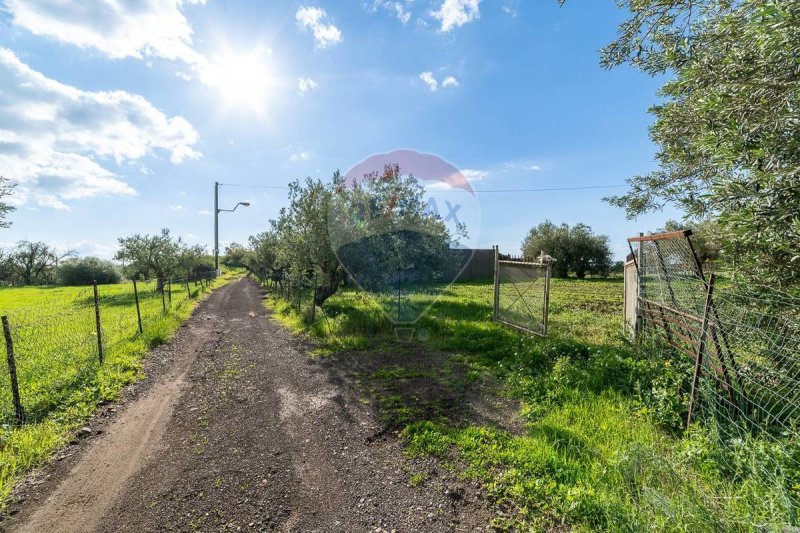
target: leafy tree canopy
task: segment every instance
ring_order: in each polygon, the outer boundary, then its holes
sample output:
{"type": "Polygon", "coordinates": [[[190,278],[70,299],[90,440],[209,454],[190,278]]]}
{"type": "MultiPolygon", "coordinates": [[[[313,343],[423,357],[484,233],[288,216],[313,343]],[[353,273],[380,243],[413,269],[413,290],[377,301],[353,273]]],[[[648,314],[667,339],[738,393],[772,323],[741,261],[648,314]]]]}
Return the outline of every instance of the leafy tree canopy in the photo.
{"type": "Polygon", "coordinates": [[[0,176],[0,228],[5,228],[9,227],[11,223],[7,219],[8,216],[15,208],[2,199],[11,195],[13,191],[13,185],[11,185],[8,179],[0,176]]]}
{"type": "Polygon", "coordinates": [[[739,271],[779,283],[800,282],[800,110],[800,4],[799,0],[625,0],[623,4],[632,16],[620,25],[618,38],[602,51],[602,64],[607,67],[628,63],[652,75],[668,73],[670,77],[661,90],[662,101],[650,109],[655,117],[650,136],[658,146],[659,170],[629,179],[630,190],[624,195],[607,199],[613,204],[625,208],[630,217],[673,203],[683,208],[689,218],[717,217],[725,258],[735,254],[739,271]]]}
{"type": "Polygon", "coordinates": [[[249,251],[246,247],[238,243],[234,242],[225,247],[225,253],[224,264],[234,267],[240,267],[245,265],[245,258],[249,251]]]}
{"type": "Polygon", "coordinates": [[[118,283],[121,279],[121,274],[113,264],[109,261],[105,261],[95,257],[84,257],[71,259],[58,266],[56,274],[57,282],[61,285],[73,286],[90,285],[95,281],[100,284],[118,283]]]}
{"type": "Polygon", "coordinates": [[[557,225],[547,220],[531,229],[522,244],[523,255],[527,260],[534,261],[543,252],[557,259],[552,268],[555,276],[565,278],[570,272],[574,272],[577,277],[584,278],[587,274],[607,276],[611,267],[611,254],[607,236],[594,234],[589,226],[581,223],[571,227],[567,224],[557,225]]]}
{"type": "Polygon", "coordinates": [[[303,183],[296,181],[290,184],[289,206],[283,209],[268,231],[250,238],[252,253],[247,259],[249,268],[263,277],[272,276],[278,279],[287,273],[295,279],[314,273],[316,277],[315,304],[321,305],[336,292],[349,273],[364,286],[379,289],[396,282],[398,270],[413,270],[415,281],[435,280],[457,257],[450,251],[451,235],[439,217],[426,212],[422,188],[413,176],[404,176],[397,165],[385,167],[383,172],[365,176],[355,184],[347,183],[337,170],[329,184],[309,178],[303,183]]]}
{"type": "Polygon", "coordinates": [[[74,256],[74,252],[70,251],[59,253],[52,247],[43,242],[23,241],[17,243],[15,250],[5,259],[3,270],[6,282],[18,285],[33,285],[52,284],[55,280],[55,269],[61,261],[74,256]]]}

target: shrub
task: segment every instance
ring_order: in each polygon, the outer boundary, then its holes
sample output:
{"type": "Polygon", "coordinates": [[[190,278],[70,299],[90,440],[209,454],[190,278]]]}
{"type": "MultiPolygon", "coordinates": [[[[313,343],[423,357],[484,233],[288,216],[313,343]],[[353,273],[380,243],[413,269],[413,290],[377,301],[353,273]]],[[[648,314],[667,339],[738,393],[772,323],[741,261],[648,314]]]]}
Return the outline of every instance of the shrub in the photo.
{"type": "Polygon", "coordinates": [[[110,262],[94,257],[85,257],[68,261],[59,266],[57,270],[57,280],[60,285],[76,286],[79,285],[89,285],[96,281],[100,284],[118,283],[121,279],[121,275],[115,266],[110,262]]]}

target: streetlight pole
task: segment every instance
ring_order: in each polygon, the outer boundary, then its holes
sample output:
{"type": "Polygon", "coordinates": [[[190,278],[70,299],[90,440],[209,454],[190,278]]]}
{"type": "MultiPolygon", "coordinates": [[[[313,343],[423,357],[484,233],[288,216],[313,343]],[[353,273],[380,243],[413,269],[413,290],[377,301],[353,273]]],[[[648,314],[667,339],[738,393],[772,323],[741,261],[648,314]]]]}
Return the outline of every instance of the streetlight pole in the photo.
{"type": "Polygon", "coordinates": [[[219,232],[218,221],[219,213],[218,202],[219,182],[215,181],[214,186],[214,260],[215,272],[219,275],[219,232]]]}
{"type": "Polygon", "coordinates": [[[216,273],[219,274],[219,213],[224,212],[233,212],[240,206],[247,207],[251,206],[249,202],[240,202],[235,205],[233,209],[219,209],[219,193],[220,183],[215,181],[214,188],[214,264],[216,273]]]}

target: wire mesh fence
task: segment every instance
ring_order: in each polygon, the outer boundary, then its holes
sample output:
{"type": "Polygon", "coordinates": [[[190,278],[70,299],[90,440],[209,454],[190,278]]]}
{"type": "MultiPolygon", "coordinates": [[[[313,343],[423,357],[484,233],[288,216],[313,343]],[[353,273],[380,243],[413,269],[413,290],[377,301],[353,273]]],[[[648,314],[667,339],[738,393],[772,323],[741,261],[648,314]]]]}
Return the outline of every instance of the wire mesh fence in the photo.
{"type": "Polygon", "coordinates": [[[551,265],[550,261],[544,259],[539,262],[530,262],[519,259],[500,259],[499,251],[496,247],[494,295],[494,320],[523,331],[543,336],[547,336],[551,265]]]}
{"type": "Polygon", "coordinates": [[[799,502],[797,482],[792,480],[800,470],[798,435],[800,422],[800,298],[767,287],[737,282],[719,274],[706,275],[693,248],[689,231],[628,239],[637,264],[638,282],[637,330],[641,336],[658,338],[693,360],[694,368],[688,399],[687,426],[692,420],[710,425],[731,458],[740,455],[748,443],[759,443],[779,451],[781,458],[774,467],[762,473],[772,485],[783,485],[788,507],[796,509],[799,502]]]}
{"type": "Polygon", "coordinates": [[[109,353],[113,353],[117,346],[147,332],[167,314],[179,311],[208,287],[214,275],[210,274],[183,278],[156,279],[88,287],[66,293],[53,289],[54,296],[34,305],[16,307],[2,311],[3,338],[0,342],[0,424],[41,420],[66,402],[69,396],[94,385],[97,373],[109,353]]]}

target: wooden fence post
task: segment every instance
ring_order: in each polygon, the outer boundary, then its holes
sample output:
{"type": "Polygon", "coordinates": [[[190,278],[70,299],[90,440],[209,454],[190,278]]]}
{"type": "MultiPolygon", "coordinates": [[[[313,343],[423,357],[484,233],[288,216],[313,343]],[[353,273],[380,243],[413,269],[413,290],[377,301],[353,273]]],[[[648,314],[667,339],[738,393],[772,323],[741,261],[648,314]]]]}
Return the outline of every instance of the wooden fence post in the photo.
{"type": "Polygon", "coordinates": [[[21,423],[24,419],[24,411],[21,403],[14,354],[13,341],[7,316],[2,316],[2,322],[7,352],[7,362],[11,384],[12,396],[14,407],[16,420],[21,423]]]}
{"type": "Polygon", "coordinates": [[[159,278],[157,282],[157,286],[160,285],[161,287],[161,291],[162,309],[162,313],[166,315],[166,304],[165,295],[164,284],[163,279],[159,278]]]}
{"type": "Polygon", "coordinates": [[[96,328],[98,352],[99,362],[103,364],[104,358],[102,338],[102,333],[99,302],[97,282],[94,279],[93,284],[93,291],[95,315],[96,328]]]}
{"type": "Polygon", "coordinates": [[[171,282],[171,278],[168,278],[167,282],[168,286],[168,299],[170,307],[171,307],[172,299],[171,282]]]}
{"type": "Polygon", "coordinates": [[[709,317],[715,280],[715,274],[712,273],[708,282],[706,298],[696,353],[696,360],[692,383],[691,393],[687,417],[687,428],[690,426],[693,412],[697,399],[700,375],[702,371],[702,365],[709,322],[709,317]]]}
{"type": "Polygon", "coordinates": [[[141,317],[137,285],[136,280],[133,280],[133,284],[135,301],[137,316],[139,332],[143,333],[142,321],[141,317]]]}

